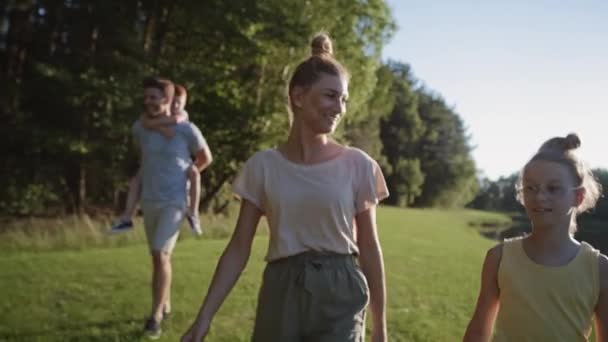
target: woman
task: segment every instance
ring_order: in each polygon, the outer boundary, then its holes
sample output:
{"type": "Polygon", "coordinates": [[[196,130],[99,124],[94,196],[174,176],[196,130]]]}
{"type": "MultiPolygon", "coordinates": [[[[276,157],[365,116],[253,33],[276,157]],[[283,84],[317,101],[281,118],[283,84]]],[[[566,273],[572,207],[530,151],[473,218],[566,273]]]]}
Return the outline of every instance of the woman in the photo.
{"type": "Polygon", "coordinates": [[[234,183],[233,190],[242,200],[235,231],[219,262],[206,297],[194,323],[181,341],[199,341],[207,335],[213,317],[238,279],[248,260],[254,235],[261,216],[266,215],[270,228],[269,245],[262,285],[260,291],[252,341],[363,341],[365,307],[370,303],[373,325],[372,342],[386,341],[385,295],[384,269],[381,250],[376,232],[375,205],[389,195],[379,165],[361,150],[341,145],[330,139],[346,109],[348,72],[333,58],[331,40],[322,33],[312,40],[312,55],[297,67],[289,83],[288,92],[293,121],[287,140],[277,148],[259,151],[248,160],[234,183]]]}

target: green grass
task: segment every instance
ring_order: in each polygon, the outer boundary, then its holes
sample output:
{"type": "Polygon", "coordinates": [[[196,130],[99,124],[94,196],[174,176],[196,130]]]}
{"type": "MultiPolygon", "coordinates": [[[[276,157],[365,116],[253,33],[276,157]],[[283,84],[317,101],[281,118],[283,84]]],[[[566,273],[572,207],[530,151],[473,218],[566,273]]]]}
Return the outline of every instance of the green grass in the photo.
{"type": "MultiPolygon", "coordinates": [[[[26,251],[39,252],[65,250],[84,250],[93,247],[123,247],[146,243],[145,234],[143,228],[143,221],[140,216],[134,219],[135,229],[128,234],[120,234],[109,238],[107,234],[115,217],[98,217],[93,220],[87,216],[80,217],[76,216],[68,216],[55,218],[32,218],[20,219],[0,218],[0,254],[9,254],[26,251]]],[[[204,239],[225,239],[229,237],[234,223],[234,218],[219,215],[211,217],[206,215],[202,218],[205,231],[204,239]]],[[[187,234],[180,234],[180,240],[190,239],[193,235],[187,234]]],[[[265,223],[260,230],[261,234],[265,234],[265,223]]],[[[185,221],[182,228],[189,230],[185,221]]]]}
{"type": "MultiPolygon", "coordinates": [[[[25,251],[5,252],[0,261],[0,341],[137,341],[150,304],[150,262],[145,244],[131,243],[126,245],[68,250],[33,251],[30,245],[25,251]]],[[[501,215],[470,211],[408,210],[382,207],[378,213],[378,225],[385,258],[388,295],[388,328],[391,341],[456,341],[460,340],[474,306],[479,284],[479,272],[486,249],[493,245],[492,241],[482,238],[469,222],[505,220],[501,215]]],[[[226,243],[226,239],[185,239],[178,244],[174,256],[173,317],[164,327],[162,341],[176,341],[189,325],[200,305],[218,258],[226,243]]],[[[252,257],[243,275],[215,319],[208,341],[247,341],[252,328],[258,287],[264,265],[263,260],[267,241],[265,236],[258,236],[255,241],[252,257]]]]}

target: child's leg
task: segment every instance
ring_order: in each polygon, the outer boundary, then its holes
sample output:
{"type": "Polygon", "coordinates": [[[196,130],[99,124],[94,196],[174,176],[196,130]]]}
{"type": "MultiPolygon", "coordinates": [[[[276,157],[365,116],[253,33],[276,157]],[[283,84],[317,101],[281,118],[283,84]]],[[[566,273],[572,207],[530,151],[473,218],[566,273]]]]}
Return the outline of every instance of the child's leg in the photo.
{"type": "Polygon", "coordinates": [[[141,171],[141,167],[137,173],[129,182],[129,188],[124,212],[121,216],[121,220],[130,220],[134,217],[141,190],[141,177],[142,179],[141,171]]]}
{"type": "Polygon", "coordinates": [[[200,179],[200,173],[198,169],[193,165],[188,169],[188,177],[190,185],[189,193],[188,208],[188,213],[193,216],[198,217],[199,213],[200,197],[201,190],[200,179]]]}

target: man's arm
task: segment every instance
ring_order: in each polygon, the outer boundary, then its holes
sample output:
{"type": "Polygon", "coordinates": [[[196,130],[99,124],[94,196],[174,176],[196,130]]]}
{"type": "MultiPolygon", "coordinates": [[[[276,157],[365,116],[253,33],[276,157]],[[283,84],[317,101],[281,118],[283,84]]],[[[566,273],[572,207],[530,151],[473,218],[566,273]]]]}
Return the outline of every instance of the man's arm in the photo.
{"type": "Polygon", "coordinates": [[[202,171],[210,165],[213,159],[212,154],[208,145],[200,130],[195,124],[189,123],[188,127],[190,134],[186,135],[188,136],[190,153],[194,156],[193,166],[200,172],[202,171]]]}
{"type": "Polygon", "coordinates": [[[207,168],[211,163],[213,159],[211,152],[207,144],[205,143],[204,143],[201,149],[196,152],[194,156],[195,160],[194,160],[193,164],[198,170],[200,172],[207,168]]]}

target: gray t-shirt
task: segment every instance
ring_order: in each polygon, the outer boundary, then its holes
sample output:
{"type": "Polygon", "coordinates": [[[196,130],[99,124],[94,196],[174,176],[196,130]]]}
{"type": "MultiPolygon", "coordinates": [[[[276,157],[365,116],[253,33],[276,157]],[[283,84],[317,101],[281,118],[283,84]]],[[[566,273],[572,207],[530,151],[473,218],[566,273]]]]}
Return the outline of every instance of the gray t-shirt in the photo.
{"type": "Polygon", "coordinates": [[[184,122],[174,125],[176,135],[169,140],[157,131],[145,129],[138,119],[132,127],[132,132],[135,141],[141,151],[142,159],[142,191],[141,198],[142,202],[163,202],[180,206],[185,206],[187,195],[187,170],[192,163],[191,156],[202,149],[207,143],[198,128],[190,122],[184,122]]]}

